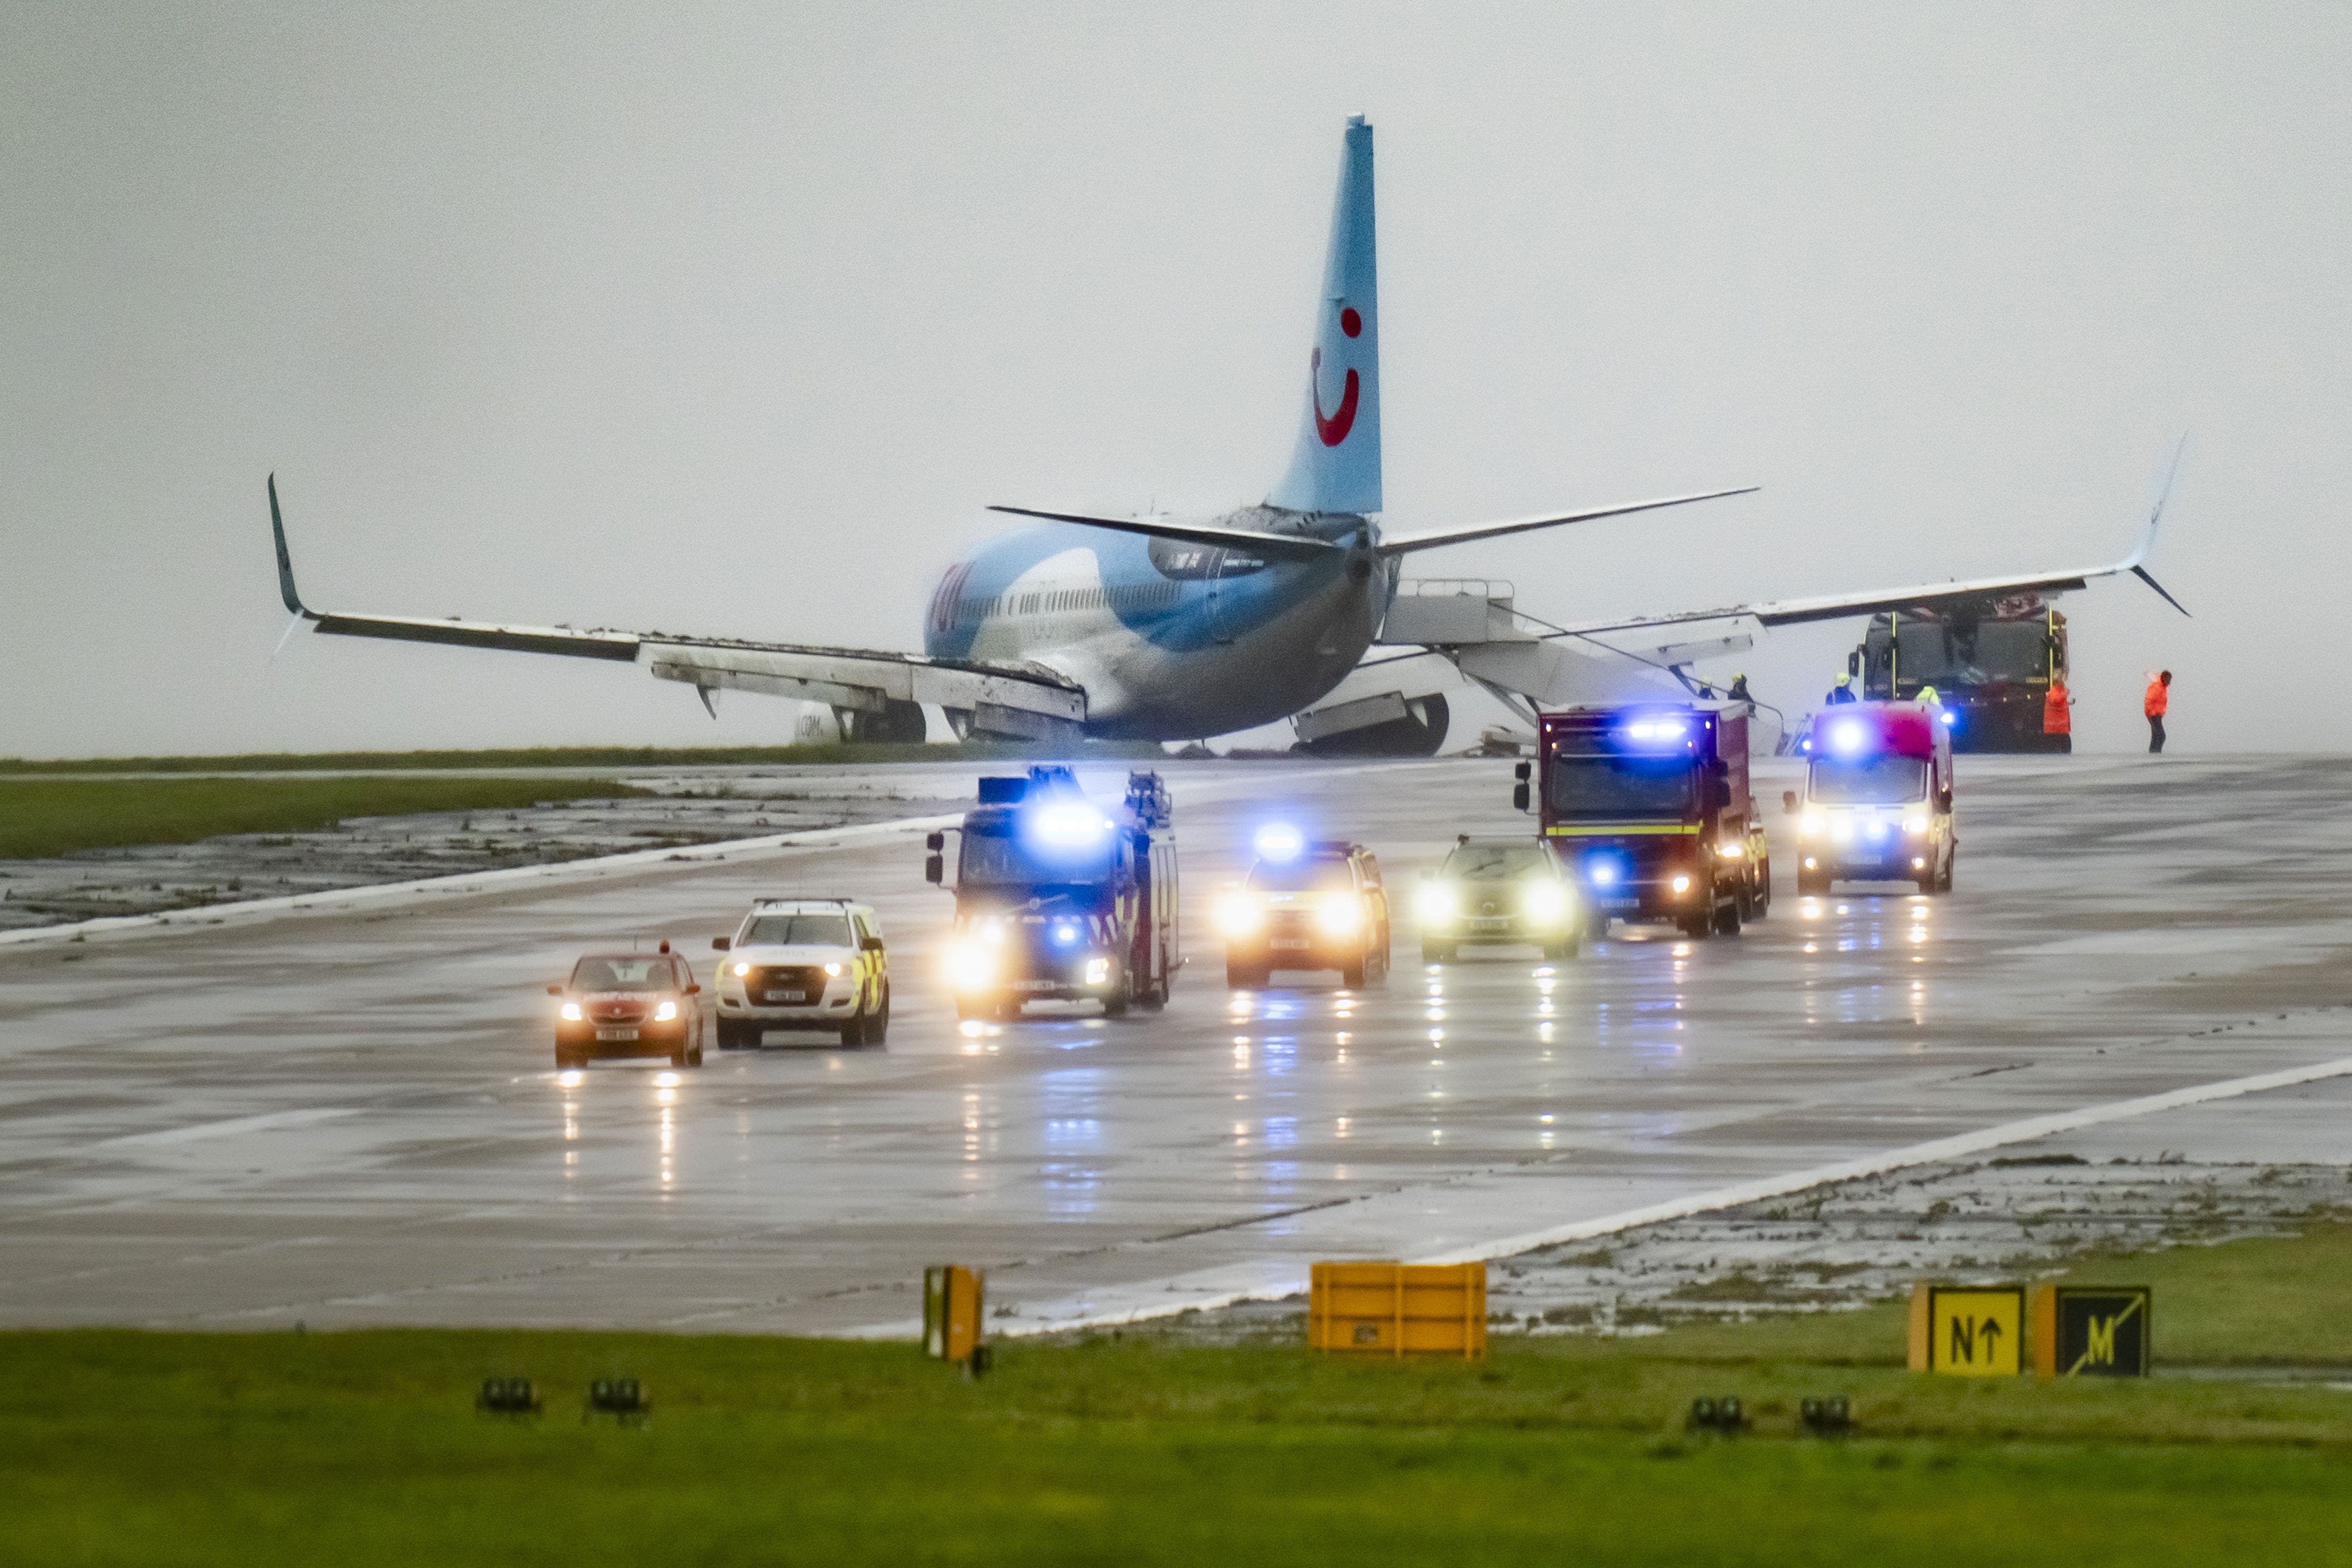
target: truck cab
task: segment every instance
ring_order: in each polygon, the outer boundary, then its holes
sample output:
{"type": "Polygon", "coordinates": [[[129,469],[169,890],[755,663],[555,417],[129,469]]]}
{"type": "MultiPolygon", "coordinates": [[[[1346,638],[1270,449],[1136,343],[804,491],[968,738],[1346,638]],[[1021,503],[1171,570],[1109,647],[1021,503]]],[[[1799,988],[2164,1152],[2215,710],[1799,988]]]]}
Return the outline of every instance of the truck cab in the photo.
{"type": "MultiPolygon", "coordinates": [[[[1122,801],[1108,808],[1088,798],[1066,766],[1035,766],[1024,775],[981,779],[978,805],[961,824],[949,978],[961,1018],[1016,1018],[1030,1002],[1095,1000],[1108,1016],[1123,1016],[1132,1004],[1153,1011],[1164,1005],[1180,964],[1177,861],[1170,795],[1157,773],[1133,772],[1122,801]]],[[[945,835],[935,832],[928,839],[927,880],[943,885],[945,835]]]]}
{"type": "Polygon", "coordinates": [[[1940,710],[1917,702],[1871,702],[1844,705],[1816,717],[1796,749],[1809,764],[1799,824],[1799,892],[1826,894],[1835,880],[1910,880],[1929,894],[1951,889],[1956,850],[1951,732],[1940,710]]]}
{"type": "Polygon", "coordinates": [[[1733,934],[1769,910],[1771,889],[1769,852],[1749,784],[1748,703],[1591,706],[1542,713],[1536,763],[1519,763],[1514,805],[1529,810],[1531,770],[1541,836],[1571,868],[1588,911],[1588,934],[1604,935],[1609,919],[1674,921],[1686,935],[1733,934]]]}

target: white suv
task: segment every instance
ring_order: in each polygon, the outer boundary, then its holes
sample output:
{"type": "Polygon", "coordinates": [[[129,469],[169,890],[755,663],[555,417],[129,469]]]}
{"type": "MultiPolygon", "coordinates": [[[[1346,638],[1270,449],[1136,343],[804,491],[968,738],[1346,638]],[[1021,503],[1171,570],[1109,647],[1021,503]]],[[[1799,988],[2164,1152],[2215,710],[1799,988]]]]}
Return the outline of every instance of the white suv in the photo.
{"type": "Polygon", "coordinates": [[[836,1029],[845,1047],[881,1044],[887,1037],[890,998],[887,952],[873,909],[842,899],[763,899],[754,902],[734,938],[715,938],[712,947],[730,955],[718,968],[718,1044],[722,1050],[751,1048],[771,1029],[836,1029]]]}

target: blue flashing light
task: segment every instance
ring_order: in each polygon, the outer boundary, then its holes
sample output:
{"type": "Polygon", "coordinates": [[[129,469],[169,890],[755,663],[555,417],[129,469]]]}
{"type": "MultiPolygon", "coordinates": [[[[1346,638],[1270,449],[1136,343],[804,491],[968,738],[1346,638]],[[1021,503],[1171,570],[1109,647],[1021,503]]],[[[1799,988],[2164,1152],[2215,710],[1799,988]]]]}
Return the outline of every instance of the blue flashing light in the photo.
{"type": "Polygon", "coordinates": [[[1297,828],[1287,824],[1276,823],[1261,827],[1255,836],[1254,844],[1257,855],[1264,859],[1276,862],[1286,862],[1296,859],[1304,850],[1306,844],[1304,837],[1297,828]]]}
{"type": "Polygon", "coordinates": [[[1960,722],[1960,715],[1957,710],[1948,708],[1940,710],[1940,716],[1948,728],[1958,728],[1960,722]]]}
{"type": "Polygon", "coordinates": [[[1832,730],[1830,742],[1833,750],[1849,754],[1860,752],[1867,744],[1868,735],[1864,725],[1857,721],[1849,721],[1837,724],[1832,730]]]}
{"type": "Polygon", "coordinates": [[[1624,732],[1627,738],[1636,743],[1648,744],[1669,744],[1682,740],[1687,734],[1687,725],[1680,720],[1642,720],[1627,724],[1624,732]]]}
{"type": "Polygon", "coordinates": [[[1073,922],[1062,922],[1054,927],[1053,940],[1056,945],[1066,947],[1076,944],[1079,936],[1078,927],[1073,922]]]}
{"type": "Polygon", "coordinates": [[[1097,810],[1085,802],[1066,799],[1036,808],[1030,816],[1030,831],[1043,844],[1067,849],[1079,849],[1092,847],[1101,840],[1109,825],[1097,810]]]}
{"type": "Polygon", "coordinates": [[[1613,858],[1595,856],[1587,859],[1585,868],[1588,880],[1595,887],[1612,887],[1620,880],[1622,874],[1622,868],[1613,858]]]}

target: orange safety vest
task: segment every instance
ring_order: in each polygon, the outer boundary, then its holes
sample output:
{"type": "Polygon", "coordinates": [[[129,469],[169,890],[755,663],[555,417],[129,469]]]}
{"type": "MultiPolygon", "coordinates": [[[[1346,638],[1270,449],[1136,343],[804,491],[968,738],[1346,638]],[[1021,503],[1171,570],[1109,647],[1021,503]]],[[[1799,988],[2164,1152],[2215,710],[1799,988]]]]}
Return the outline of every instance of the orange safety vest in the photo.
{"type": "Polygon", "coordinates": [[[2144,700],[2144,716],[2153,718],[2164,716],[2168,712],[2168,689],[2161,680],[2149,682],[2144,700]]]}
{"type": "Polygon", "coordinates": [[[2053,680],[2045,697],[2044,718],[2044,733],[2049,734],[2067,734],[2071,732],[2071,699],[2065,686],[2053,680]]]}

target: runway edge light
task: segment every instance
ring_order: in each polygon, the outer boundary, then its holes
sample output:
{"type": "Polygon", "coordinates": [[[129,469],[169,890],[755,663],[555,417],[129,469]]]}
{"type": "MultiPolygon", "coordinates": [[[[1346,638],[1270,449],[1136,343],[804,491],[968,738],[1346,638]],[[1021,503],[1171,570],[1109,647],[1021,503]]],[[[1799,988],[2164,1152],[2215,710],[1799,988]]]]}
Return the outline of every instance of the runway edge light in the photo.
{"type": "Polygon", "coordinates": [[[2033,1367],[2038,1378],[2085,1376],[2129,1377],[2148,1375],[2152,1332],[2152,1290],[2147,1286],[2043,1285],[2035,1294],[2032,1311],[2033,1367]]]}

